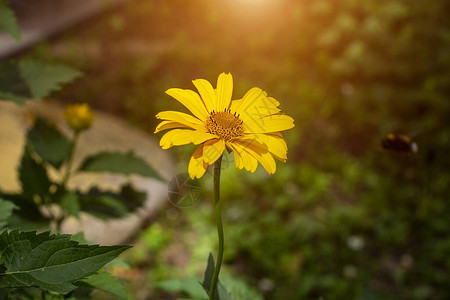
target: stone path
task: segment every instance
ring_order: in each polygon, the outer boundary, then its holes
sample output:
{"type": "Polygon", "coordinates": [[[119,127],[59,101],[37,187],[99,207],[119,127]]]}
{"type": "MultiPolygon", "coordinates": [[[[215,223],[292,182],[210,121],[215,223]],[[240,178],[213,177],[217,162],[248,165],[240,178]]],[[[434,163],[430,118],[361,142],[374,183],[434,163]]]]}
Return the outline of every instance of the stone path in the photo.
{"type": "MultiPolygon", "coordinates": [[[[144,159],[155,168],[160,170],[162,176],[169,180],[175,175],[175,166],[168,152],[163,151],[158,145],[158,140],[140,130],[132,127],[122,120],[100,112],[95,112],[96,118],[92,127],[87,131],[81,134],[74,158],[74,166],[78,165],[84,157],[102,150],[133,151],[144,159]]],[[[10,102],[0,101],[0,189],[4,191],[13,192],[21,191],[17,171],[22,153],[26,130],[32,125],[35,116],[41,116],[52,121],[65,133],[69,135],[70,131],[66,126],[61,114],[64,108],[56,102],[28,101],[24,107],[20,107],[10,102]]],[[[104,222],[86,214],[82,215],[80,221],[70,217],[62,226],[62,230],[68,233],[85,232],[85,236],[88,240],[105,245],[121,243],[138,230],[142,220],[152,215],[167,199],[167,184],[151,179],[131,175],[132,182],[136,188],[147,192],[148,198],[143,208],[138,212],[123,219],[119,220],[104,222]]],[[[104,189],[116,189],[128,179],[121,176],[110,174],[80,174],[73,177],[68,183],[70,187],[76,187],[82,190],[87,190],[92,186],[98,186],[104,189]]]]}

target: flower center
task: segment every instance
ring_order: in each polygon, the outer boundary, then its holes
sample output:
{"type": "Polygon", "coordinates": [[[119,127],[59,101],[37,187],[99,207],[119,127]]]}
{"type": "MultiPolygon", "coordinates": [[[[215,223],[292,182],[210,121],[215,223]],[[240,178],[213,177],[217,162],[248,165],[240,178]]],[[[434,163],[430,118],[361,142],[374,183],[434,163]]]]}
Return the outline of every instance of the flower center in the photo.
{"type": "Polygon", "coordinates": [[[243,122],[239,118],[239,117],[236,113],[232,114],[228,109],[223,112],[218,112],[212,111],[210,116],[206,122],[206,128],[209,133],[214,134],[227,141],[232,139],[243,135],[244,131],[243,122]]]}

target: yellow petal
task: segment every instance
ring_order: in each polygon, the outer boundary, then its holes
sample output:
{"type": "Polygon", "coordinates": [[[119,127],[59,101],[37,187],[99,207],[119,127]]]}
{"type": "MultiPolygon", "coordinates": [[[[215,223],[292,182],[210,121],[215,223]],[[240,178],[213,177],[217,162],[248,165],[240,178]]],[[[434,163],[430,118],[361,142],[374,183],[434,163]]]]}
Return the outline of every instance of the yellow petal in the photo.
{"type": "Polygon", "coordinates": [[[204,103],[201,99],[199,95],[195,92],[191,90],[187,89],[171,88],[166,91],[166,95],[167,94],[171,96],[177,100],[182,104],[198,118],[203,121],[206,120],[209,114],[208,113],[204,103]]]}
{"type": "Polygon", "coordinates": [[[229,150],[230,148],[232,152],[233,150],[235,160],[235,164],[238,169],[242,169],[244,167],[243,160],[240,153],[239,152],[233,145],[228,144],[229,150]]]}
{"type": "Polygon", "coordinates": [[[281,134],[247,134],[240,138],[242,140],[256,140],[262,144],[266,145],[268,151],[272,153],[278,160],[285,161],[287,158],[287,145],[285,140],[281,134]]]}
{"type": "Polygon", "coordinates": [[[185,145],[191,143],[195,144],[199,144],[211,139],[216,138],[216,136],[208,133],[194,130],[184,129],[173,129],[162,136],[160,141],[160,145],[163,149],[167,149],[173,146],[185,145]]]}
{"type": "Polygon", "coordinates": [[[255,140],[241,140],[237,139],[233,141],[239,149],[239,147],[247,152],[257,159],[268,173],[271,174],[275,173],[276,169],[276,164],[273,157],[267,149],[266,146],[255,140]]]}
{"type": "MultiPolygon", "coordinates": [[[[230,108],[231,112],[238,112],[241,105],[244,101],[244,99],[246,99],[253,96],[258,95],[258,94],[254,92],[258,92],[258,88],[254,88],[247,92],[245,96],[241,99],[233,100],[231,101],[230,108]]],[[[263,99],[263,104],[262,102],[263,107],[269,106],[272,109],[264,109],[267,111],[274,112],[278,112],[281,110],[277,108],[280,104],[277,100],[271,97],[267,97],[266,99],[263,99]]]]}
{"type": "Polygon", "coordinates": [[[243,101],[243,99],[240,99],[236,100],[232,100],[230,106],[230,111],[234,113],[235,112],[237,112],[239,108],[243,101]]]}
{"type": "Polygon", "coordinates": [[[191,179],[197,178],[201,178],[204,174],[208,166],[208,165],[203,159],[203,153],[204,145],[199,146],[192,155],[188,166],[188,172],[190,176],[191,179]]]}
{"type": "Polygon", "coordinates": [[[223,153],[225,149],[225,143],[223,140],[219,139],[213,139],[206,142],[205,141],[203,152],[204,161],[209,164],[213,164],[223,153]]]}
{"type": "Polygon", "coordinates": [[[235,155],[235,164],[237,168],[241,169],[245,168],[248,172],[249,171],[253,173],[257,169],[258,161],[251,155],[242,147],[239,145],[235,143],[231,142],[232,143],[229,143],[230,148],[232,149],[235,155]]]}
{"type": "Polygon", "coordinates": [[[290,129],[294,127],[294,120],[290,116],[282,114],[276,114],[257,119],[244,121],[243,126],[244,124],[244,129],[246,133],[269,133],[282,131],[290,129]]]}
{"type": "Polygon", "coordinates": [[[235,164],[238,169],[242,169],[244,168],[244,164],[243,159],[241,153],[244,152],[243,150],[235,146],[236,145],[232,142],[227,142],[228,147],[233,151],[235,159],[235,164]]]}
{"type": "MultiPolygon", "coordinates": [[[[159,123],[154,132],[155,133],[157,133],[164,130],[176,128],[189,128],[189,126],[181,123],[170,121],[161,121],[163,122],[159,123]]],[[[191,128],[193,128],[192,126],[191,128]]]]}
{"type": "Polygon", "coordinates": [[[229,73],[227,74],[223,73],[219,75],[217,83],[216,95],[217,101],[217,105],[216,107],[219,112],[229,108],[232,96],[233,88],[233,79],[231,74],[229,73]]]}
{"type": "Polygon", "coordinates": [[[280,102],[275,99],[272,97],[267,97],[267,99],[271,104],[272,106],[277,107],[280,105],[280,102]]]}
{"type": "Polygon", "coordinates": [[[173,111],[164,111],[157,114],[156,118],[165,120],[170,121],[181,123],[193,128],[200,129],[200,128],[204,128],[204,122],[190,115],[181,112],[173,111]]]}
{"type": "Polygon", "coordinates": [[[279,102],[273,98],[267,96],[265,92],[258,88],[252,88],[245,94],[242,100],[234,101],[231,106],[232,112],[234,108],[242,121],[243,121],[247,133],[254,133],[271,132],[266,130],[261,122],[261,119],[273,115],[280,113],[279,102]]]}
{"type": "Polygon", "coordinates": [[[254,119],[258,119],[263,117],[277,113],[281,110],[278,107],[280,103],[273,98],[267,97],[267,93],[263,91],[259,88],[252,88],[246,93],[242,99],[242,101],[236,111],[236,113],[241,115],[241,119],[245,122],[246,118],[254,119]]]}
{"type": "MultiPolygon", "coordinates": [[[[275,137],[278,139],[278,143],[282,143],[283,144],[282,147],[285,148],[285,155],[281,156],[276,155],[277,152],[271,152],[274,157],[275,158],[285,163],[287,159],[287,150],[288,152],[286,140],[280,132],[275,132],[273,133],[267,133],[263,135],[266,135],[275,137]]],[[[269,150],[270,152],[270,149],[269,150]]]]}
{"type": "Polygon", "coordinates": [[[192,81],[194,85],[197,89],[205,105],[208,112],[209,113],[213,110],[217,111],[216,107],[217,103],[215,91],[211,84],[207,80],[203,79],[197,79],[192,81]]]}
{"type": "Polygon", "coordinates": [[[245,113],[244,110],[248,108],[248,107],[252,105],[262,97],[266,97],[266,93],[264,92],[259,88],[254,87],[248,91],[240,101],[241,101],[239,106],[236,112],[241,114],[245,113]]]}

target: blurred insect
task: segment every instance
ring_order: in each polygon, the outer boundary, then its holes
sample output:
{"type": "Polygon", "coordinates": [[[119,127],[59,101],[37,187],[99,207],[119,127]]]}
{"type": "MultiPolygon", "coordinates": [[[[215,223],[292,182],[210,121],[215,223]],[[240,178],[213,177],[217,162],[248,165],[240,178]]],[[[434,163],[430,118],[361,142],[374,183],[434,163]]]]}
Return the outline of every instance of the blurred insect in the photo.
{"type": "Polygon", "coordinates": [[[413,154],[417,154],[418,152],[418,147],[416,143],[411,140],[408,136],[404,135],[390,133],[383,139],[381,144],[383,149],[396,152],[406,153],[413,154]]]}

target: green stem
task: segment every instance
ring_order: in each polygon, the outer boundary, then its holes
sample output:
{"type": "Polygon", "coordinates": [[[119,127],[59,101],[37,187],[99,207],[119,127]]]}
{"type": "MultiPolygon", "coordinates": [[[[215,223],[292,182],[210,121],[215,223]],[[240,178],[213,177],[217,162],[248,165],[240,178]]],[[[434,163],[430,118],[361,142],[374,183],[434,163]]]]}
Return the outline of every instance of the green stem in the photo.
{"type": "Polygon", "coordinates": [[[64,215],[58,218],[55,218],[56,222],[55,231],[57,232],[61,232],[61,227],[62,223],[64,220],[66,216],[65,212],[64,215]]]}
{"type": "Polygon", "coordinates": [[[220,177],[222,156],[214,163],[214,201],[216,220],[218,233],[219,243],[219,251],[215,268],[210,287],[209,294],[209,300],[215,299],[217,284],[220,270],[223,258],[224,246],[224,240],[222,220],[220,206],[220,177]]]}
{"type": "MultiPolygon", "coordinates": [[[[62,187],[64,192],[67,190],[67,183],[69,178],[70,178],[73,159],[74,150],[77,144],[79,136],[79,131],[75,131],[71,143],[67,160],[65,173],[61,184],[62,187]]],[[[59,217],[58,218],[54,217],[54,221],[56,222],[56,232],[60,232],[61,226],[67,214],[63,213],[63,215],[59,217]]]]}
{"type": "Polygon", "coordinates": [[[73,140],[72,140],[70,148],[66,166],[66,171],[62,182],[62,186],[65,190],[66,189],[66,185],[68,180],[69,179],[73,161],[73,156],[74,150],[78,141],[79,133],[78,131],[75,131],[74,134],[73,140]]]}

